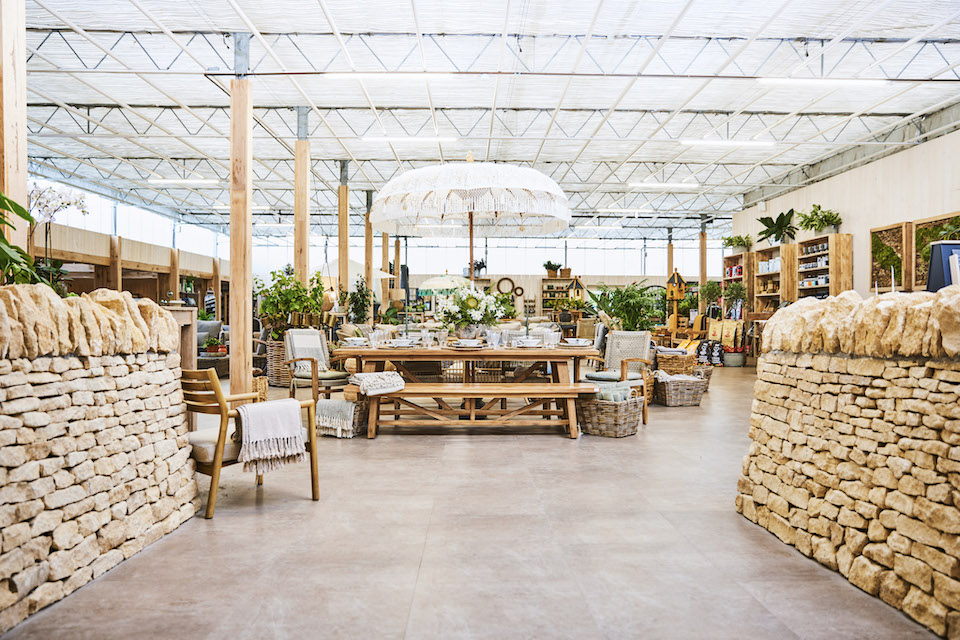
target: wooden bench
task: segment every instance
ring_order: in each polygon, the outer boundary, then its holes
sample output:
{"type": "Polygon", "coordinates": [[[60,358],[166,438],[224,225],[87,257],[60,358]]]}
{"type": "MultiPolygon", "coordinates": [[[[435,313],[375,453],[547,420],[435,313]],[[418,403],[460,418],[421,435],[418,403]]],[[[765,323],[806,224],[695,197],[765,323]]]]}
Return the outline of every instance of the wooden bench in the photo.
{"type": "MultiPolygon", "coordinates": [[[[569,432],[570,438],[578,438],[579,434],[574,400],[581,394],[598,393],[598,385],[588,383],[408,383],[402,391],[369,397],[368,438],[375,438],[378,426],[386,425],[407,426],[433,426],[443,424],[494,426],[548,426],[562,424],[569,432]],[[506,399],[523,399],[524,405],[515,409],[506,408],[506,399]],[[435,409],[412,402],[419,398],[432,400],[438,405],[435,409]],[[445,400],[453,398],[465,400],[463,408],[451,405],[445,400]],[[393,416],[392,420],[384,421],[383,416],[393,416]]],[[[357,387],[352,385],[346,389],[357,391],[357,387]]]]}

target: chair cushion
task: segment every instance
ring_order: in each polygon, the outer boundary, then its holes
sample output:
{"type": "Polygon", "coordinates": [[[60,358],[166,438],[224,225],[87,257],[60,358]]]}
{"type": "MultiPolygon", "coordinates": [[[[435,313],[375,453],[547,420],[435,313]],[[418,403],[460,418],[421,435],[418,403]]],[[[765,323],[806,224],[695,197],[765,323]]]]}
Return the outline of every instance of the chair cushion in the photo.
{"type": "MultiPolygon", "coordinates": [[[[321,382],[328,381],[345,380],[351,375],[346,371],[328,370],[326,371],[318,371],[318,378],[321,382]]],[[[313,380],[309,370],[305,374],[300,371],[296,371],[294,375],[295,378],[300,379],[313,380]]]]}
{"type": "MultiPolygon", "coordinates": [[[[198,463],[212,463],[214,459],[219,432],[219,427],[212,427],[188,433],[189,442],[192,446],[192,456],[198,463]]],[[[232,436],[235,428],[232,422],[228,428],[227,438],[224,448],[224,462],[234,461],[238,459],[241,443],[233,441],[232,436]]],[[[306,428],[303,428],[303,436],[306,442],[309,436],[306,428]]]]}
{"type": "MultiPolygon", "coordinates": [[[[590,381],[609,382],[616,382],[621,380],[621,372],[617,370],[606,370],[604,371],[585,373],[585,378],[590,381]]],[[[628,380],[635,380],[642,379],[642,374],[638,372],[630,371],[628,373],[628,380]]]]}

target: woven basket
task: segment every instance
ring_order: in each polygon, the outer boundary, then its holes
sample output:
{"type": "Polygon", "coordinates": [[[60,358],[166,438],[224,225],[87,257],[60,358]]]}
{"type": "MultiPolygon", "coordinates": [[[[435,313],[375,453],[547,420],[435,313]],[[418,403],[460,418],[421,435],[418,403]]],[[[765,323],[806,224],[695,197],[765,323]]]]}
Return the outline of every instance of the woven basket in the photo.
{"type": "MultiPolygon", "coordinates": [[[[356,405],[352,429],[345,432],[341,432],[341,439],[347,439],[366,434],[368,423],[369,403],[365,401],[355,401],[356,405]]],[[[322,427],[318,423],[317,430],[317,436],[328,436],[337,437],[337,433],[335,428],[322,427]]]]}
{"type": "Polygon", "coordinates": [[[655,383],[655,401],[659,404],[670,407],[687,406],[699,406],[703,395],[709,382],[705,379],[698,380],[682,380],[662,382],[658,380],[655,383]]]}
{"type": "Polygon", "coordinates": [[[271,386],[289,387],[290,381],[290,372],[289,367],[283,364],[286,359],[284,341],[267,341],[267,378],[271,386]]]}
{"type": "Polygon", "coordinates": [[[693,373],[693,368],[696,363],[696,357],[693,355],[683,355],[657,354],[657,369],[661,370],[671,375],[685,374],[689,375],[693,373]]]}
{"type": "Polygon", "coordinates": [[[577,418],[583,432],[592,435],[607,437],[623,437],[633,435],[637,433],[642,414],[644,399],[635,393],[626,401],[610,401],[594,399],[576,399],[576,406],[577,418]]]}
{"type": "Polygon", "coordinates": [[[268,389],[269,389],[267,377],[263,376],[253,377],[253,387],[252,391],[258,393],[258,402],[264,402],[268,400],[268,389]]]}
{"type": "Polygon", "coordinates": [[[709,391],[710,382],[713,371],[713,367],[709,365],[696,365],[693,369],[692,375],[699,377],[705,380],[707,384],[705,391],[709,391]]]}

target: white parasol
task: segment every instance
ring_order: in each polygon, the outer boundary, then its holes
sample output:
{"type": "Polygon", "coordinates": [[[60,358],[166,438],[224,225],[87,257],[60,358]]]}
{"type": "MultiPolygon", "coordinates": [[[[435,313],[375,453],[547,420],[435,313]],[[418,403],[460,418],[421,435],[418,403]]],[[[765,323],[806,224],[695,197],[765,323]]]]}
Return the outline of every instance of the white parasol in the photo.
{"type": "Polygon", "coordinates": [[[469,280],[461,276],[445,274],[444,275],[432,277],[419,284],[418,289],[422,290],[441,291],[448,291],[453,290],[469,282],[469,280]]]}
{"type": "Polygon", "coordinates": [[[379,232],[405,236],[457,236],[469,228],[470,246],[469,280],[473,281],[473,237],[475,231],[484,237],[507,237],[552,235],[569,226],[570,215],[567,197],[554,180],[533,169],[506,164],[463,162],[426,167],[408,171],[390,181],[380,190],[371,210],[370,219],[373,228],[379,232]]]}

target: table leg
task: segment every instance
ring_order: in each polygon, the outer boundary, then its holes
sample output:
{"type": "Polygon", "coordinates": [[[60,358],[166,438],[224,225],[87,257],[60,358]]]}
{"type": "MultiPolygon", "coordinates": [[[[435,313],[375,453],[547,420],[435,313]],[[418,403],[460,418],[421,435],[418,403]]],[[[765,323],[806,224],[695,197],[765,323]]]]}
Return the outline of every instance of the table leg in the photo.
{"type": "Polygon", "coordinates": [[[559,376],[559,382],[566,384],[570,384],[571,380],[569,362],[566,360],[554,362],[554,368],[559,376]]]}
{"type": "Polygon", "coordinates": [[[377,425],[379,418],[380,396],[374,396],[369,398],[368,399],[368,439],[372,439],[376,437],[377,425]]]}
{"type": "Polygon", "coordinates": [[[575,406],[575,400],[569,397],[566,401],[567,410],[569,425],[569,434],[571,438],[576,439],[579,437],[579,429],[577,421],[575,406]]]}
{"type": "Polygon", "coordinates": [[[573,382],[575,383],[580,381],[580,372],[581,358],[576,356],[573,360],[573,382]]]}

